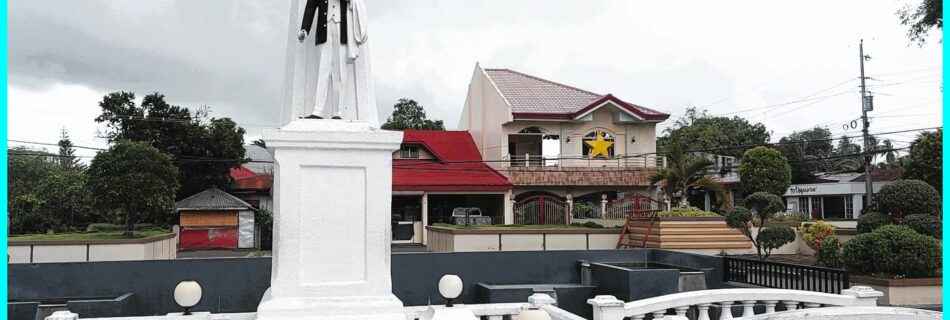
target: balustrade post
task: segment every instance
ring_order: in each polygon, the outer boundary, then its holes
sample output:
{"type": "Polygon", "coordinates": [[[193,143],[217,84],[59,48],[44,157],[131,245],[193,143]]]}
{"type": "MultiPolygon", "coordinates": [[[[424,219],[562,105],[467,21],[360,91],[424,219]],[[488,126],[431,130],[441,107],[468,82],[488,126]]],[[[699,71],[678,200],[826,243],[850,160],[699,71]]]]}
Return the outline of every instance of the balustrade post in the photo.
{"type": "Polygon", "coordinates": [[[711,304],[700,304],[696,306],[698,311],[698,316],[697,320],[710,320],[709,311],[711,304]]]}
{"type": "Polygon", "coordinates": [[[77,320],[79,319],[79,315],[75,313],[73,313],[69,311],[56,311],[51,315],[43,319],[46,320],[77,320]]]}
{"type": "Polygon", "coordinates": [[[763,301],[763,305],[764,304],[766,309],[765,313],[767,314],[774,313],[775,311],[775,307],[778,303],[778,301],[772,300],[768,301],[763,301]]]}
{"type": "Polygon", "coordinates": [[[866,286],[854,286],[841,292],[842,295],[853,296],[858,300],[856,305],[863,306],[877,306],[877,302],[878,298],[884,296],[883,292],[875,290],[873,288],[866,286]]]}
{"type": "Polygon", "coordinates": [[[624,309],[624,302],[611,295],[599,295],[594,298],[586,300],[588,304],[592,305],[593,313],[593,320],[623,320],[625,316],[624,309]]]}
{"type": "Polygon", "coordinates": [[[720,315],[719,320],[726,320],[733,319],[732,311],[731,307],[735,303],[731,301],[727,301],[725,302],[719,302],[720,308],[720,315]]]}
{"type": "Polygon", "coordinates": [[[741,317],[750,317],[755,315],[754,312],[754,308],[753,310],[756,301],[754,300],[744,300],[746,301],[742,301],[743,308],[743,312],[741,317]]]}
{"type": "Polygon", "coordinates": [[[546,294],[540,293],[536,293],[529,296],[528,300],[532,307],[539,310],[542,306],[551,305],[555,305],[557,301],[550,296],[546,294]]]}

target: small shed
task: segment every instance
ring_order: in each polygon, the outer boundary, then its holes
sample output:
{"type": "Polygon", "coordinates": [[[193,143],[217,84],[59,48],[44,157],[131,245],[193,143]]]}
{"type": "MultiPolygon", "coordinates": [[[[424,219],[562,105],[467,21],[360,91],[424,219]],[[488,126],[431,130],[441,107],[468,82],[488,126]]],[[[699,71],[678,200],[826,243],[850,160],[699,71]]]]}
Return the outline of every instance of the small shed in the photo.
{"type": "Polygon", "coordinates": [[[177,204],[180,220],[181,231],[179,245],[179,250],[218,249],[249,249],[255,247],[254,238],[254,232],[255,228],[254,215],[255,210],[252,205],[215,187],[181,200],[177,204]]]}

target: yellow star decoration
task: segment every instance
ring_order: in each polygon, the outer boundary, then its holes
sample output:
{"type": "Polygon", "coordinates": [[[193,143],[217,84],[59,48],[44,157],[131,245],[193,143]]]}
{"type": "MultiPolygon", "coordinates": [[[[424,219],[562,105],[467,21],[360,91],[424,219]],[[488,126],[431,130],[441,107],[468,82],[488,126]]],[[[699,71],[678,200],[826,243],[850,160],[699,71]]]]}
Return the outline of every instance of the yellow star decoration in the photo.
{"type": "Polygon", "coordinates": [[[602,155],[605,159],[609,159],[610,157],[608,150],[615,142],[604,140],[604,136],[603,132],[598,132],[596,140],[592,141],[583,141],[591,149],[589,153],[589,158],[593,159],[599,155],[602,155]]]}

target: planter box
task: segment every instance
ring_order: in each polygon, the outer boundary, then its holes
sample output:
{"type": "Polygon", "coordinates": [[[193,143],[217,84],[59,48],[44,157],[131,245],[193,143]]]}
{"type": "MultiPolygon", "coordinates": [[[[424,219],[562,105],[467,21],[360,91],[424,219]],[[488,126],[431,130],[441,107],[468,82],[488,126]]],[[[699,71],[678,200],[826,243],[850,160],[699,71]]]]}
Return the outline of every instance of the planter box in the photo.
{"type": "Polygon", "coordinates": [[[534,251],[557,250],[590,250],[615,249],[620,229],[567,229],[559,230],[555,229],[537,230],[495,230],[457,229],[432,226],[426,227],[429,251],[436,252],[464,252],[487,251],[534,251]]]}
{"type": "MultiPolygon", "coordinates": [[[[677,249],[747,249],[752,248],[751,242],[740,232],[727,226],[724,217],[674,217],[670,218],[658,218],[655,222],[646,243],[646,248],[677,249]]],[[[645,221],[635,223],[630,231],[630,240],[636,243],[644,240],[650,223],[645,221]]]]}
{"type": "Polygon", "coordinates": [[[858,285],[869,286],[879,291],[884,292],[884,296],[878,299],[878,305],[907,306],[919,306],[942,305],[942,278],[906,279],[884,279],[861,276],[851,276],[851,281],[852,285],[858,285]]]}
{"type": "Polygon", "coordinates": [[[170,233],[151,237],[132,239],[61,240],[8,240],[9,263],[41,263],[64,262],[108,261],[147,260],[160,260],[177,259],[177,239],[176,234],[170,233]]]}

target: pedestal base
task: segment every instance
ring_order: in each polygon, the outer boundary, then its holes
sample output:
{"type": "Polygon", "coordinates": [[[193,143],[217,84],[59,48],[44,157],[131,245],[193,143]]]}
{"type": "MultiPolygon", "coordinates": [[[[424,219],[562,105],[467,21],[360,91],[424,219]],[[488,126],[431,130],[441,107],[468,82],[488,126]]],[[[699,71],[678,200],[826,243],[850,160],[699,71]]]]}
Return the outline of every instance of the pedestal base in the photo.
{"type": "Polygon", "coordinates": [[[403,303],[392,294],[385,296],[357,296],[316,298],[318,297],[272,298],[268,289],[257,309],[257,319],[262,320],[280,319],[349,320],[405,320],[406,316],[403,310],[403,303]]]}

